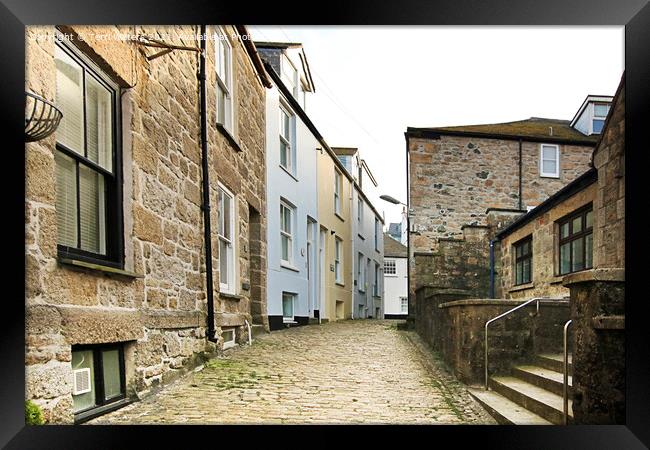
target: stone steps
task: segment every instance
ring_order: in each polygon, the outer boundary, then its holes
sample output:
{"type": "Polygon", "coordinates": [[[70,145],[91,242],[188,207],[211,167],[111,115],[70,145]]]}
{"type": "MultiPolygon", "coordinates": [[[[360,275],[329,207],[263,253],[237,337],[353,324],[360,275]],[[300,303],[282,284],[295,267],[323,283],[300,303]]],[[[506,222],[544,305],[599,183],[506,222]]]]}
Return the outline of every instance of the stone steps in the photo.
{"type": "MultiPolygon", "coordinates": [[[[528,410],[533,413],[554,424],[559,425],[563,424],[563,397],[547,390],[518,378],[510,376],[492,376],[489,381],[489,386],[497,393],[528,410]]],[[[570,424],[572,420],[572,403],[570,399],[568,403],[569,419],[570,424]]]]}
{"type": "Polygon", "coordinates": [[[268,334],[265,329],[264,325],[258,324],[254,324],[251,326],[252,338],[254,339],[262,335],[264,335],[268,334]]]}
{"type": "MultiPolygon", "coordinates": [[[[563,368],[564,364],[563,359],[563,354],[559,353],[545,353],[536,355],[535,360],[535,365],[561,373],[563,373],[563,368]]],[[[569,353],[568,360],[568,374],[573,375],[572,355],[569,353]]]]}
{"type": "MultiPolygon", "coordinates": [[[[532,365],[520,365],[512,368],[512,375],[529,383],[554,393],[561,396],[563,395],[563,385],[564,387],[563,373],[555,371],[550,369],[532,365]]],[[[573,395],[572,380],[572,376],[568,375],[568,392],[570,399],[573,395]]]]}
{"type": "Polygon", "coordinates": [[[468,389],[470,394],[499,424],[506,425],[552,425],[552,423],[503,396],[493,391],[488,391],[477,389],[468,389]]]}

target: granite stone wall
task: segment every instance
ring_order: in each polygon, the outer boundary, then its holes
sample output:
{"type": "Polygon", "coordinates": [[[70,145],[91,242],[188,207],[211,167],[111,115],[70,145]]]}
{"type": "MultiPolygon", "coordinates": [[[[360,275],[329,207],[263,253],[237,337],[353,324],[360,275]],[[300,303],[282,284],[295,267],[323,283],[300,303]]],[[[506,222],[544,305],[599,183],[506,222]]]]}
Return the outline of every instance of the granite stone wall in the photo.
{"type": "MultiPolygon", "coordinates": [[[[108,343],[124,344],[127,396],[143,396],[194,367],[211,354],[221,351],[221,339],[215,345],[206,339],[206,313],[205,258],[201,188],[201,162],[199,115],[198,53],[190,51],[175,51],[150,61],[145,58],[159,49],[146,49],[133,41],[101,38],[111,34],[141,34],[163,38],[177,45],[198,47],[198,26],[76,26],[59,28],[63,33],[82,38],[73,40],[83,54],[120,86],[122,167],[125,271],[121,274],[67,265],[57,255],[55,136],[26,145],[26,236],[26,396],[41,407],[49,424],[73,422],[71,352],[74,345],[108,343]]],[[[257,303],[258,323],[265,312],[265,200],[264,113],[265,91],[239,39],[232,39],[236,106],[234,143],[216,129],[216,96],[208,94],[208,129],[213,260],[217,337],[225,326],[236,327],[238,339],[245,340],[244,320],[252,321],[251,302],[257,303]],[[220,181],[237,196],[236,220],[238,284],[236,298],[219,296],[218,211],[217,185],[220,181]],[[261,212],[249,231],[251,210],[261,212]]],[[[54,101],[56,86],[54,27],[50,26],[26,27],[26,89],[54,101]]],[[[215,91],[214,41],[208,40],[208,93],[215,91]]]]}

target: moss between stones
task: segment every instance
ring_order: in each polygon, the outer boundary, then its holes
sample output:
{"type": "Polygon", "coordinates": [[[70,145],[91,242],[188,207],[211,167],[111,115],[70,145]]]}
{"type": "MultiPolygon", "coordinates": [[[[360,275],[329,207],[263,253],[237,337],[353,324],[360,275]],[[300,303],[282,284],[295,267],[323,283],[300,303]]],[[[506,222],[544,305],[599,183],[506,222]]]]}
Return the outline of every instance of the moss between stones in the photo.
{"type": "Polygon", "coordinates": [[[28,425],[42,425],[45,423],[41,409],[35,404],[32,401],[28,400],[25,403],[25,423],[28,425]]]}
{"type": "Polygon", "coordinates": [[[271,376],[267,374],[261,374],[245,365],[235,361],[227,359],[217,359],[209,360],[205,365],[207,371],[201,372],[201,376],[205,378],[201,383],[213,386],[221,390],[226,390],[240,388],[254,388],[258,386],[260,380],[270,379],[271,376]],[[211,379],[214,374],[219,375],[215,380],[211,379]]]}

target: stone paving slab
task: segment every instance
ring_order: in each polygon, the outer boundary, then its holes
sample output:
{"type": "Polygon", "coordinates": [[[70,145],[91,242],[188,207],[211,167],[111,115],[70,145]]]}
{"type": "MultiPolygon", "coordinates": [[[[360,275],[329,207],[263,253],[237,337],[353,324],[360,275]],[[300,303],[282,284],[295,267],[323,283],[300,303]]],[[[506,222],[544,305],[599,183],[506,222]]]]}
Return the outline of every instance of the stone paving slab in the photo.
{"type": "Polygon", "coordinates": [[[358,423],[371,424],[492,424],[496,423],[428,351],[414,332],[398,330],[396,321],[347,320],[318,325],[312,325],[273,332],[255,340],[252,346],[246,345],[227,350],[223,357],[212,359],[199,372],[194,372],[143,400],[88,422],[94,424],[301,424],[305,423],[322,424],[358,423]]]}

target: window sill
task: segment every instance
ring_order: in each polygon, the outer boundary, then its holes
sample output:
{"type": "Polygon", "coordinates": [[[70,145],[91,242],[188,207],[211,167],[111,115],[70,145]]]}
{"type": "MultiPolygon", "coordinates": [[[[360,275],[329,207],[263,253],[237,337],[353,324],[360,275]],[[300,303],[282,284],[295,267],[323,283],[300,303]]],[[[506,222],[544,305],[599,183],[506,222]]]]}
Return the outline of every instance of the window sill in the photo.
{"type": "Polygon", "coordinates": [[[118,275],[127,277],[132,278],[144,278],[144,274],[139,274],[125,270],[93,263],[86,262],[81,260],[69,258],[59,257],[58,260],[59,263],[64,265],[87,269],[100,272],[107,274],[118,275]]]}
{"type": "Polygon", "coordinates": [[[287,168],[281,164],[279,164],[279,167],[288,175],[294,180],[297,182],[299,182],[298,178],[287,168]]]}
{"type": "Polygon", "coordinates": [[[334,213],[336,217],[338,217],[341,221],[345,222],[345,219],[338,213],[336,212],[334,213]]]}
{"type": "Polygon", "coordinates": [[[559,175],[549,174],[541,174],[541,172],[539,176],[542,178],[550,178],[559,179],[560,177],[559,175]]]}
{"type": "Polygon", "coordinates": [[[335,284],[341,287],[345,287],[345,284],[337,281],[336,283],[335,281],[335,284]]]}
{"type": "Polygon", "coordinates": [[[239,144],[236,139],[231,133],[230,131],[225,128],[222,124],[218,123],[216,125],[217,130],[224,136],[235,149],[238,152],[242,152],[242,150],[239,144]]]}
{"type": "Polygon", "coordinates": [[[239,301],[240,300],[244,297],[243,296],[235,294],[229,293],[220,292],[219,295],[222,298],[229,300],[239,301]]]}
{"type": "Polygon", "coordinates": [[[125,398],[120,400],[83,412],[74,415],[74,424],[80,424],[87,421],[118,409],[133,403],[133,399],[125,398]]]}
{"type": "Polygon", "coordinates": [[[290,264],[285,262],[281,262],[280,266],[283,268],[299,273],[300,271],[298,268],[290,264]]]}
{"type": "Polygon", "coordinates": [[[297,324],[298,322],[293,319],[283,318],[283,323],[286,324],[297,324]]]}
{"type": "Polygon", "coordinates": [[[509,292],[514,292],[526,290],[531,289],[535,287],[533,282],[529,283],[514,286],[507,291],[509,292]]]}

